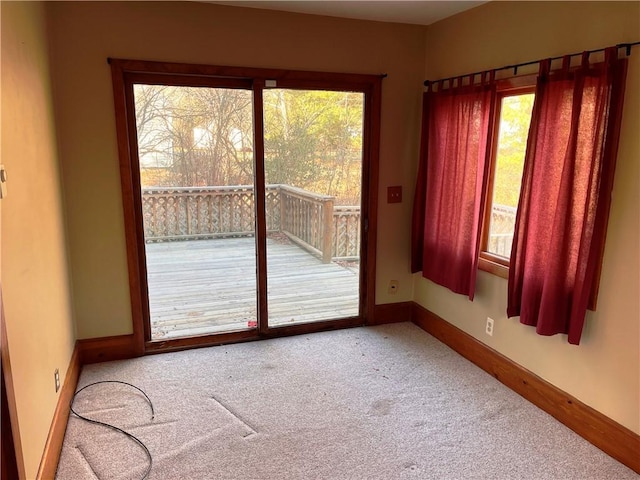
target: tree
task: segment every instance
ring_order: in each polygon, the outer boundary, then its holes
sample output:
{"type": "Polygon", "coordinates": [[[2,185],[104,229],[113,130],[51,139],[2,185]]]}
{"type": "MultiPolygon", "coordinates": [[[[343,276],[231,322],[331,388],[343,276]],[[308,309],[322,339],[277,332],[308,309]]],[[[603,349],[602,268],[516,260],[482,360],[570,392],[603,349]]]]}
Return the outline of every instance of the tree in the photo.
{"type": "Polygon", "coordinates": [[[363,94],[346,92],[274,89],[265,92],[265,165],[268,182],[288,184],[323,194],[337,196],[337,203],[359,204],[360,197],[362,142],[363,94]]]}
{"type": "MultiPolygon", "coordinates": [[[[146,186],[208,186],[253,184],[253,120],[252,91],[238,89],[135,85],[136,118],[142,183],[146,186]]],[[[279,89],[264,91],[264,105],[265,175],[268,183],[292,185],[319,193],[338,197],[338,203],[359,205],[362,145],[363,97],[362,93],[279,89]]]]}
{"type": "Polygon", "coordinates": [[[534,94],[527,94],[504,97],[501,108],[498,148],[496,159],[496,171],[494,179],[494,204],[517,207],[522,176],[524,158],[534,98],[534,94]]]}
{"type": "Polygon", "coordinates": [[[192,186],[246,184],[252,182],[252,121],[251,92],[237,89],[186,87],[172,87],[148,85],[136,85],[134,90],[136,102],[136,119],[138,134],[138,148],[142,170],[162,169],[161,174],[152,176],[156,186],[192,186]],[[162,160],[153,164],[153,158],[162,160]]]}

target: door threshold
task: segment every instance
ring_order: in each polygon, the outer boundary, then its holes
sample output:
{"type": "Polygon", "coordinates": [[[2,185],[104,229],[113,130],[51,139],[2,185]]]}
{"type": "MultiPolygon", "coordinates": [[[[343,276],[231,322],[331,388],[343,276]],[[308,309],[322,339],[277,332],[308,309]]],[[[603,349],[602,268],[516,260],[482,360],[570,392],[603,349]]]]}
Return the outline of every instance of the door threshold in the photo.
{"type": "Polygon", "coordinates": [[[340,329],[364,326],[363,318],[357,317],[345,318],[347,319],[332,320],[294,325],[287,325],[269,328],[264,334],[260,334],[257,329],[186,337],[161,340],[153,340],[145,342],[145,354],[154,354],[195,348],[215,346],[289,336],[300,335],[340,329]]]}

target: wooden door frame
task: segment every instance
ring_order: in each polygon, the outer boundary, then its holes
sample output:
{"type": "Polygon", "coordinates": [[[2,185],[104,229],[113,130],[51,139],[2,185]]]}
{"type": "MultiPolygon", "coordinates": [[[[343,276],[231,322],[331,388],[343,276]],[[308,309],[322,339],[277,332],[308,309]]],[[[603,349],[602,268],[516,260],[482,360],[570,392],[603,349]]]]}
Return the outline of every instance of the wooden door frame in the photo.
{"type": "MultiPolygon", "coordinates": [[[[111,67],[124,217],[135,354],[139,355],[154,352],[296,334],[368,324],[372,320],[375,304],[375,290],[378,174],[382,75],[353,74],[173,63],[109,58],[111,67]],[[244,89],[245,81],[254,92],[254,110],[259,102],[261,107],[262,91],[267,80],[275,80],[279,88],[317,89],[360,92],[364,94],[364,105],[361,222],[361,264],[366,265],[366,271],[360,273],[360,315],[353,318],[269,328],[260,321],[260,315],[266,314],[266,276],[264,252],[258,254],[258,267],[262,266],[264,279],[258,279],[259,328],[253,330],[158,341],[150,341],[150,320],[142,216],[142,208],[133,93],[133,82],[190,86],[225,86],[232,82],[244,89]]],[[[264,229],[264,215],[257,214],[257,230],[264,229]]],[[[254,160],[263,165],[264,147],[256,144],[262,151],[255,154],[263,156],[254,160]]],[[[265,184],[258,177],[256,184],[265,184]]]]}
{"type": "Polygon", "coordinates": [[[1,473],[0,478],[26,478],[25,468],[18,422],[12,373],[4,314],[2,295],[2,287],[0,283],[0,332],[1,392],[0,396],[2,425],[1,432],[1,473]]]}

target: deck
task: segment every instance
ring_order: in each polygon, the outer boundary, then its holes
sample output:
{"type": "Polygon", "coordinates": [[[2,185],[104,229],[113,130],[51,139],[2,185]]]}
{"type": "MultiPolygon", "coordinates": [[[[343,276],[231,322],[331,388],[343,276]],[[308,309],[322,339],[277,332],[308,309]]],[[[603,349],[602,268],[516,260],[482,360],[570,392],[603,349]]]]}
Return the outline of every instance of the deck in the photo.
{"type": "MultiPolygon", "coordinates": [[[[247,329],[256,319],[256,277],[254,238],[246,237],[154,243],[146,244],[146,250],[152,339],[163,339],[247,329]]],[[[269,326],[278,326],[349,317],[358,315],[358,264],[351,262],[339,262],[325,263],[289,241],[282,235],[267,240],[269,326]]]]}

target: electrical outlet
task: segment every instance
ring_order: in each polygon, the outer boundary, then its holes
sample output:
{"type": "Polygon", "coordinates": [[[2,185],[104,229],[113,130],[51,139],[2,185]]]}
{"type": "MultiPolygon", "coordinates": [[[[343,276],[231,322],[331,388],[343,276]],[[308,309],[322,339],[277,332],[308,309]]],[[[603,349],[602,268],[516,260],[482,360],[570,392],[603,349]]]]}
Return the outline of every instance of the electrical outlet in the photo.
{"type": "Polygon", "coordinates": [[[390,280],[388,286],[388,293],[393,295],[396,294],[399,288],[399,282],[396,280],[390,280]]]}
{"type": "Polygon", "coordinates": [[[55,369],[54,375],[55,385],[55,390],[56,394],[58,392],[60,388],[60,384],[59,371],[58,369],[55,369]]]}
{"type": "Polygon", "coordinates": [[[487,317],[486,326],[486,333],[490,336],[494,335],[493,334],[494,328],[494,319],[487,317]]]}

